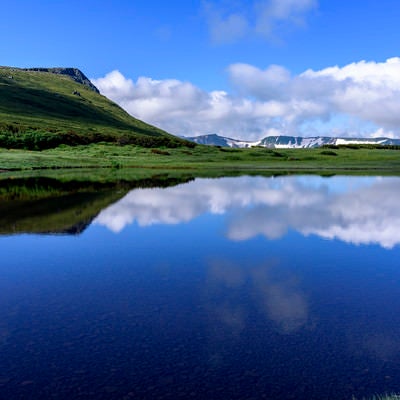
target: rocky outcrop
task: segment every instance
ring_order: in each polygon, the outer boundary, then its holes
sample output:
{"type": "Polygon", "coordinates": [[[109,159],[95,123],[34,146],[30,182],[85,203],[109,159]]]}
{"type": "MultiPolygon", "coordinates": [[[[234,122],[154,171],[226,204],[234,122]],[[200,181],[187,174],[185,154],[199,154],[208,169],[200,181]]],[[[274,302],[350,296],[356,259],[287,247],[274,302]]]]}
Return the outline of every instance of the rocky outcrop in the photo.
{"type": "Polygon", "coordinates": [[[86,86],[97,93],[100,93],[98,89],[91,82],[85,75],[83,72],[76,68],[25,68],[22,70],[29,71],[45,72],[64,75],[68,76],[76,82],[82,84],[86,86]]]}

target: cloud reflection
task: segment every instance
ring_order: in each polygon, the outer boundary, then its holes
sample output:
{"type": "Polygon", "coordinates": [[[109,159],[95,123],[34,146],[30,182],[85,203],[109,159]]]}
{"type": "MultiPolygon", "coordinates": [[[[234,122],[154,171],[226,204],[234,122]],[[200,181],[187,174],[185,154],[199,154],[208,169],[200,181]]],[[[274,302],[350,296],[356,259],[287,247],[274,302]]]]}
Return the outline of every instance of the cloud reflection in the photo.
{"type": "Polygon", "coordinates": [[[261,234],[270,239],[281,238],[291,228],[306,236],[312,234],[329,239],[336,239],[355,244],[378,244],[386,248],[391,248],[400,243],[400,211],[397,200],[400,195],[400,180],[396,178],[339,178],[299,177],[269,178],[239,177],[241,178],[199,179],[186,184],[164,189],[141,189],[133,190],[120,201],[101,212],[94,223],[106,226],[114,232],[121,232],[128,224],[136,223],[141,226],[149,226],[155,224],[176,224],[189,221],[205,213],[227,214],[226,236],[232,240],[246,240],[261,234]]]}
{"type": "Polygon", "coordinates": [[[269,269],[261,269],[253,272],[253,280],[254,284],[257,289],[257,294],[259,298],[259,302],[268,318],[274,322],[281,332],[286,333],[291,333],[296,331],[305,325],[308,319],[308,305],[305,296],[299,288],[297,283],[293,278],[281,279],[274,279],[269,273],[269,269]]]}
{"type": "Polygon", "coordinates": [[[281,333],[288,334],[293,333],[305,326],[309,318],[308,304],[305,295],[302,291],[295,276],[285,274],[282,268],[270,259],[256,267],[241,266],[226,261],[220,262],[215,261],[210,264],[208,276],[207,294],[210,312],[214,319],[220,322],[234,334],[238,334],[244,329],[251,319],[250,314],[255,309],[268,320],[273,322],[275,329],[281,333]],[[243,302],[243,297],[247,298],[247,301],[243,302]]]}

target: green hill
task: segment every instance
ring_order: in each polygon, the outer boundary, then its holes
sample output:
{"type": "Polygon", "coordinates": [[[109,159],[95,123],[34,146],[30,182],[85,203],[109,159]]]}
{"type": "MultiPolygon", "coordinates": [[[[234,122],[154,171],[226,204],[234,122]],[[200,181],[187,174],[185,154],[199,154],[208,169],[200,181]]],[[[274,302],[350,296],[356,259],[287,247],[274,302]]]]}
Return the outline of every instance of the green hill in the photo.
{"type": "Polygon", "coordinates": [[[39,68],[25,69],[5,67],[0,67],[0,146],[8,148],[21,148],[38,150],[55,147],[61,144],[74,145],[102,142],[109,142],[121,144],[134,144],[146,147],[155,147],[159,146],[176,147],[183,145],[191,146],[187,142],[168,133],[132,117],[116,104],[100,94],[97,89],[82,72],[74,68],[39,68]]]}

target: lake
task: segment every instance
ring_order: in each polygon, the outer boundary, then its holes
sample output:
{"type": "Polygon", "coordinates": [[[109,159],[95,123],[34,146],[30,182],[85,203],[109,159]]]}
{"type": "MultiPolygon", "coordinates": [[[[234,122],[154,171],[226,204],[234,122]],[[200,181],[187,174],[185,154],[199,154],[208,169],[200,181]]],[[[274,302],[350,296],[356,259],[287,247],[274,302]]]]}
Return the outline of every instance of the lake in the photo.
{"type": "Polygon", "coordinates": [[[185,183],[172,182],[166,187],[96,189],[90,194],[75,190],[69,195],[40,197],[37,185],[32,200],[17,196],[15,188],[2,205],[0,248],[0,397],[6,399],[350,399],[400,391],[400,177],[355,177],[280,176],[274,177],[243,177],[189,180],[185,183]]]}

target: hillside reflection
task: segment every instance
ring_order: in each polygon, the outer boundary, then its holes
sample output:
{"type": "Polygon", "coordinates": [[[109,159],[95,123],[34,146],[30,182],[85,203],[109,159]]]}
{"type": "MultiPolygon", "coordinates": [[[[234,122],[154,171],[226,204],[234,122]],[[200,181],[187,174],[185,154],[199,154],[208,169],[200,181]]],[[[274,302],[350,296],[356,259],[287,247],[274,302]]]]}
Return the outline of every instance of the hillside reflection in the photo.
{"type": "Polygon", "coordinates": [[[279,178],[239,177],[240,178],[199,179],[183,185],[162,189],[137,189],[130,192],[121,200],[102,211],[95,220],[96,224],[105,226],[117,234],[133,222],[141,226],[149,226],[155,224],[176,224],[190,221],[204,213],[221,214],[226,219],[225,234],[229,239],[239,241],[250,239],[258,235],[262,235],[269,239],[281,238],[290,230],[294,230],[305,236],[313,234],[326,239],[335,239],[354,244],[378,244],[385,248],[391,248],[400,243],[400,211],[397,200],[400,195],[400,178],[362,177],[334,177],[329,179],[317,177],[283,177],[279,178]]]}
{"type": "Polygon", "coordinates": [[[33,178],[7,179],[0,181],[0,234],[7,235],[25,233],[48,234],[80,234],[89,226],[101,210],[114,203],[124,196],[131,190],[138,187],[167,187],[192,180],[191,176],[171,176],[166,173],[145,177],[141,176],[134,178],[109,181],[93,180],[61,180],[53,178],[33,178]]]}

